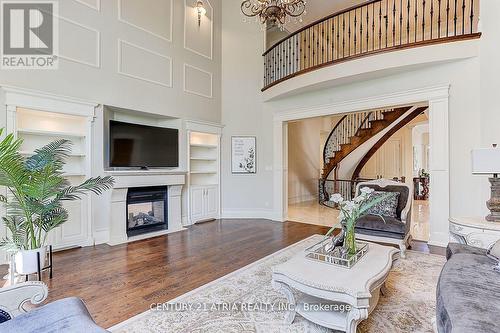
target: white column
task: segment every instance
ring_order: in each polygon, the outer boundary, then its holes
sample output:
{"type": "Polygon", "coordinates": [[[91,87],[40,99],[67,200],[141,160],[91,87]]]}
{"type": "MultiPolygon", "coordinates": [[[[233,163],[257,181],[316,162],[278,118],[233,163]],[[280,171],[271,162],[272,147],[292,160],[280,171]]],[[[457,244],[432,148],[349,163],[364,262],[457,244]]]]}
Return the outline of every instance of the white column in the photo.
{"type": "Polygon", "coordinates": [[[287,190],[286,182],[287,174],[287,163],[285,150],[287,139],[286,123],[280,120],[275,119],[273,126],[273,144],[274,148],[273,161],[274,176],[273,187],[274,204],[273,206],[274,210],[273,214],[275,219],[282,222],[286,221],[287,215],[287,208],[285,191],[287,190]]]}
{"type": "Polygon", "coordinates": [[[449,239],[450,194],[449,173],[449,162],[450,158],[449,149],[449,112],[448,97],[431,100],[429,102],[429,120],[430,162],[430,194],[429,198],[430,208],[430,237],[428,244],[442,247],[447,246],[449,239]]]}

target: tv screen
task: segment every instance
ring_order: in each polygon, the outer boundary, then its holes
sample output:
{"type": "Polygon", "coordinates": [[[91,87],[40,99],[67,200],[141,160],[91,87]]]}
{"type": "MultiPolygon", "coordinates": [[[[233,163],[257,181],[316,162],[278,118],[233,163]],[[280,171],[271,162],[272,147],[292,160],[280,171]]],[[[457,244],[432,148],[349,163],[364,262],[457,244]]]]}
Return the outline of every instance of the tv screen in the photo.
{"type": "Polygon", "coordinates": [[[110,123],[110,167],[132,167],[149,168],[172,167],[178,167],[179,161],[179,142],[177,129],[165,128],[141,125],[111,120],[110,123]]]}

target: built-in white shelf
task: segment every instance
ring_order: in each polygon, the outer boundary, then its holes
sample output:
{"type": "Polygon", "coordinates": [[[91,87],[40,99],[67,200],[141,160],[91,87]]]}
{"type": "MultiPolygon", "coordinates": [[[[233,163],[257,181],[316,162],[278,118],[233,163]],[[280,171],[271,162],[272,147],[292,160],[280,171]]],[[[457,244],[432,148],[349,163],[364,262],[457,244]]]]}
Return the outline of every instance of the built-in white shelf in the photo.
{"type": "Polygon", "coordinates": [[[64,132],[52,131],[44,130],[28,129],[22,128],[18,128],[17,131],[20,134],[35,135],[39,136],[58,137],[65,137],[80,138],[84,138],[87,136],[83,134],[64,132]]]}
{"type": "Polygon", "coordinates": [[[198,161],[217,161],[217,158],[215,157],[191,157],[191,160],[198,161]]]}
{"type": "Polygon", "coordinates": [[[205,148],[209,148],[213,149],[218,148],[218,145],[214,144],[206,144],[196,143],[198,144],[191,143],[190,146],[192,147],[205,148]]]}
{"type": "MultiPolygon", "coordinates": [[[[5,128],[7,133],[13,133],[23,141],[18,151],[24,157],[32,156],[36,150],[58,139],[68,139],[72,142],[70,155],[67,159],[61,174],[70,184],[79,184],[85,179],[91,177],[92,163],[91,157],[92,141],[92,126],[96,110],[96,104],[65,97],[22,89],[1,87],[0,91],[2,107],[6,110],[5,128]]],[[[91,196],[82,196],[82,200],[65,202],[64,207],[68,212],[68,222],[50,231],[47,236],[47,243],[53,246],[54,250],[80,246],[89,246],[94,244],[92,221],[92,201],[91,196]]]]}
{"type": "Polygon", "coordinates": [[[220,133],[212,127],[208,127],[209,132],[197,131],[190,131],[188,144],[189,148],[189,170],[188,176],[189,218],[190,224],[202,221],[218,218],[220,210],[219,204],[220,200],[219,186],[220,182],[220,133]]]}
{"type": "MultiPolygon", "coordinates": [[[[73,157],[86,157],[86,154],[82,153],[69,153],[68,156],[73,157]]],[[[20,154],[23,155],[27,156],[31,156],[35,154],[34,151],[19,151],[20,154]]]]}

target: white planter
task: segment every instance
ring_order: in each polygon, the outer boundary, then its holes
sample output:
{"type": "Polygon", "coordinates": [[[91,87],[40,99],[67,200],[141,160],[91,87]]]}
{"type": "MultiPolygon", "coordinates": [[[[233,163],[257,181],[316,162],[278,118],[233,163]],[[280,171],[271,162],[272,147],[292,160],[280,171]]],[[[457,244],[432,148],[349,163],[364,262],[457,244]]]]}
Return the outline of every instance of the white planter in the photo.
{"type": "Polygon", "coordinates": [[[23,275],[37,273],[38,269],[37,257],[37,253],[40,253],[40,270],[45,266],[46,254],[46,246],[42,247],[37,249],[31,250],[23,250],[18,252],[14,255],[15,267],[17,273],[23,275]]]}

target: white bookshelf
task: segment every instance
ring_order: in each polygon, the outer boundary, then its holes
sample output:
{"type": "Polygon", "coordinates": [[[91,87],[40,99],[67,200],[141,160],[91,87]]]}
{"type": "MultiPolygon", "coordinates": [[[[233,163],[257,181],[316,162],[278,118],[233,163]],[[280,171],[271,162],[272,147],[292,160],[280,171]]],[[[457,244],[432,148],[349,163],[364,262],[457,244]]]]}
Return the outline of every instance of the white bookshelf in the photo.
{"type": "MultiPolygon", "coordinates": [[[[55,140],[63,138],[70,140],[73,144],[72,153],[66,158],[67,163],[63,171],[65,176],[72,184],[77,184],[91,176],[92,149],[92,126],[95,115],[96,104],[64,96],[60,96],[43,92],[11,87],[0,87],[0,102],[6,110],[5,128],[7,133],[12,133],[17,138],[24,139],[19,151],[25,157],[32,156],[37,149],[55,140]]],[[[84,196],[81,201],[68,201],[63,203],[69,214],[67,222],[51,231],[47,238],[47,244],[53,245],[55,250],[81,246],[88,246],[94,244],[92,225],[91,197],[84,196]]],[[[0,237],[5,237],[6,231],[0,229],[0,237]]],[[[0,250],[0,263],[4,263],[2,254],[0,250]]]]}
{"type": "Polygon", "coordinates": [[[188,131],[189,162],[188,169],[189,216],[190,224],[211,219],[215,219],[219,217],[220,187],[220,128],[216,128],[212,133],[199,131],[188,131]]]}
{"type": "Polygon", "coordinates": [[[90,175],[88,159],[87,160],[89,143],[87,139],[88,133],[88,124],[87,117],[21,108],[18,107],[16,111],[16,135],[24,141],[21,147],[20,153],[25,156],[32,156],[35,150],[55,140],[62,139],[66,139],[72,141],[72,150],[67,159],[64,169],[64,175],[72,182],[77,182],[90,175]]]}

